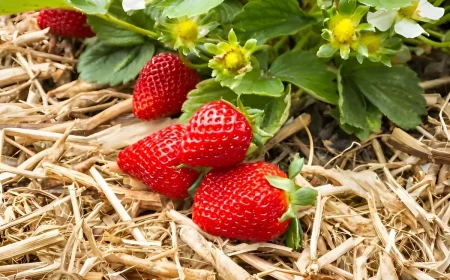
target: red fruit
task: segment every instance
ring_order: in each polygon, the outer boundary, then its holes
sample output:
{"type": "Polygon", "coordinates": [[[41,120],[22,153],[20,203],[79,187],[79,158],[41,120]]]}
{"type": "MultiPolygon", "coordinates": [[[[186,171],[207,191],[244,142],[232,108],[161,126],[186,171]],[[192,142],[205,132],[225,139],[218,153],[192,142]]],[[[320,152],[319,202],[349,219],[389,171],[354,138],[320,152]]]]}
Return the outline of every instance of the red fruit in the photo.
{"type": "Polygon", "coordinates": [[[149,136],[126,148],[119,153],[117,159],[117,163],[122,171],[140,180],[153,190],[166,196],[175,199],[182,199],[188,196],[188,189],[198,177],[198,172],[189,168],[174,169],[181,163],[177,160],[182,136],[185,131],[184,125],[176,124],[165,128],[149,136]]]}
{"type": "Polygon", "coordinates": [[[86,16],[79,12],[70,10],[56,9],[45,9],[40,11],[38,18],[38,25],[41,29],[50,28],[50,33],[57,35],[70,37],[81,38],[93,37],[95,34],[86,22],[86,16]]]}
{"type": "Polygon", "coordinates": [[[206,175],[195,196],[193,210],[193,221],[203,230],[213,235],[245,241],[266,242],[274,239],[285,233],[289,224],[289,219],[279,223],[279,220],[288,208],[288,200],[284,191],[271,186],[265,177],[271,175],[286,178],[285,174],[275,166],[269,163],[261,162],[244,164],[225,170],[214,170],[206,175]]]}
{"type": "Polygon", "coordinates": [[[172,116],[181,112],[182,105],[187,98],[187,94],[193,89],[200,80],[200,78],[195,70],[188,68],[181,60],[178,56],[170,53],[163,53],[155,56],[145,65],[141,72],[134,89],[133,100],[133,111],[136,117],[143,120],[152,120],[168,116],[172,116]]]}
{"type": "Polygon", "coordinates": [[[242,162],[245,158],[252,139],[252,129],[244,115],[228,104],[222,101],[213,101],[200,108],[193,116],[188,124],[186,133],[183,138],[179,157],[180,161],[190,166],[196,167],[200,166],[205,167],[224,167],[236,165],[242,162]]]}

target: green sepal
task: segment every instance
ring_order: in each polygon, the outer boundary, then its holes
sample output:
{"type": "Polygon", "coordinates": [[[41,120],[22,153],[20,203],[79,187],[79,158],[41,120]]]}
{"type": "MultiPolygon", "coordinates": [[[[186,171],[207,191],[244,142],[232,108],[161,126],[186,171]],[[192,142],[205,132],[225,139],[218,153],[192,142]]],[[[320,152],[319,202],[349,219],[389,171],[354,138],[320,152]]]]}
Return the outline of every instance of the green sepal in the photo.
{"type": "Polygon", "coordinates": [[[321,46],[320,47],[317,53],[318,58],[319,57],[325,58],[332,57],[338,50],[338,49],[334,47],[330,44],[325,44],[321,46]]]}
{"type": "Polygon", "coordinates": [[[287,210],[278,221],[283,222],[289,219],[296,219],[295,206],[291,204],[289,204],[289,206],[287,210]]]}
{"type": "Polygon", "coordinates": [[[359,24],[364,15],[368,12],[370,8],[367,6],[359,5],[361,6],[358,6],[351,17],[352,22],[356,25],[360,25],[359,24]]]}
{"type": "Polygon", "coordinates": [[[298,175],[302,169],[302,168],[304,164],[304,158],[300,158],[299,153],[295,154],[294,158],[291,163],[290,163],[288,172],[289,176],[289,179],[294,179],[296,175],[298,175]]]}
{"type": "Polygon", "coordinates": [[[300,223],[298,219],[296,218],[295,218],[290,221],[290,224],[287,232],[285,236],[285,245],[288,247],[294,249],[292,250],[297,250],[303,247],[303,231],[300,223]]]}
{"type": "Polygon", "coordinates": [[[253,133],[252,135],[253,139],[252,137],[254,143],[258,148],[262,148],[264,146],[264,142],[262,137],[258,134],[257,133],[253,133]]]}
{"type": "Polygon", "coordinates": [[[357,1],[355,0],[340,0],[338,5],[340,14],[345,16],[349,16],[353,14],[356,8],[357,1]]]}
{"type": "Polygon", "coordinates": [[[266,178],[270,184],[271,185],[276,188],[283,190],[289,193],[294,193],[295,191],[295,185],[293,181],[289,179],[276,176],[266,176],[266,178]]]}
{"type": "Polygon", "coordinates": [[[301,188],[293,192],[290,193],[290,203],[297,206],[302,206],[313,205],[316,199],[317,195],[317,190],[310,188],[301,188]]]}

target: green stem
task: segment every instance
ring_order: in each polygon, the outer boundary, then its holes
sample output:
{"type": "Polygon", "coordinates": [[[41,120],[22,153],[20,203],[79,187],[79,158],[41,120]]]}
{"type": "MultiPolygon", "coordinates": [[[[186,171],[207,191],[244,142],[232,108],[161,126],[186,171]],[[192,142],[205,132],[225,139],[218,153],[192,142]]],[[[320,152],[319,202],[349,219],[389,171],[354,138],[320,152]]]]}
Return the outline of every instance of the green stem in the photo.
{"type": "Polygon", "coordinates": [[[265,50],[269,49],[273,46],[267,45],[259,45],[261,46],[256,46],[254,52],[265,50]]]}
{"type": "Polygon", "coordinates": [[[436,7],[438,7],[445,1],[443,0],[437,0],[432,4],[436,7]]]}
{"type": "Polygon", "coordinates": [[[440,39],[443,39],[444,37],[445,36],[441,33],[430,29],[426,29],[426,33],[427,32],[432,35],[440,39]]]}
{"type": "Polygon", "coordinates": [[[274,49],[278,54],[279,49],[288,41],[289,37],[290,36],[282,36],[280,40],[275,44],[273,48],[274,48],[274,49]]]}
{"type": "Polygon", "coordinates": [[[121,20],[109,14],[96,14],[96,16],[113,23],[117,24],[117,25],[122,27],[131,31],[133,31],[139,34],[147,36],[155,40],[157,40],[159,36],[158,33],[148,30],[141,28],[121,20]]]}
{"type": "Polygon", "coordinates": [[[208,57],[200,52],[199,51],[198,55],[200,58],[208,62],[208,61],[212,58],[208,57]]]}
{"type": "Polygon", "coordinates": [[[292,50],[293,51],[302,50],[305,45],[308,41],[308,39],[310,35],[310,29],[308,29],[307,33],[303,35],[304,36],[300,39],[292,50]]]}
{"type": "Polygon", "coordinates": [[[404,39],[404,41],[410,44],[419,45],[423,45],[423,42],[417,39],[404,39]]]}
{"type": "Polygon", "coordinates": [[[429,39],[423,36],[419,36],[418,39],[425,43],[430,45],[434,47],[441,48],[446,48],[450,46],[450,41],[448,42],[437,42],[429,39]]]}
{"type": "Polygon", "coordinates": [[[208,63],[202,64],[194,64],[187,60],[183,53],[182,52],[180,48],[179,50],[179,56],[185,65],[191,68],[196,69],[203,69],[208,68],[208,63]]]}
{"type": "Polygon", "coordinates": [[[316,12],[308,13],[307,15],[312,17],[319,18],[323,18],[323,16],[324,16],[322,11],[320,11],[316,12]]]}
{"type": "Polygon", "coordinates": [[[433,25],[438,26],[443,24],[449,21],[450,21],[450,14],[446,14],[433,25]]]}

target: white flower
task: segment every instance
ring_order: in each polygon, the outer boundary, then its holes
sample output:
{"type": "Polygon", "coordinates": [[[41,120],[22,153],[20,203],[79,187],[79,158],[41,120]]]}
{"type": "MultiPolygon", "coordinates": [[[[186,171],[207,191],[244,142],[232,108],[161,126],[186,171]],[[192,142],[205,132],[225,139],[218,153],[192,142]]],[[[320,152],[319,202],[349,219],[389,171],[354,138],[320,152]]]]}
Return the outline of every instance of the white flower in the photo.
{"type": "Polygon", "coordinates": [[[369,12],[367,17],[367,21],[381,31],[387,31],[395,21],[394,30],[395,32],[407,38],[416,38],[426,31],[415,21],[421,21],[426,22],[440,19],[444,14],[444,8],[434,6],[426,0],[420,0],[420,2],[413,2],[412,5],[395,10],[379,10],[373,13],[369,12]]]}
{"type": "Polygon", "coordinates": [[[146,0],[123,0],[122,3],[123,8],[125,12],[127,12],[133,10],[138,10],[145,9],[146,6],[145,1],[146,0]]]}

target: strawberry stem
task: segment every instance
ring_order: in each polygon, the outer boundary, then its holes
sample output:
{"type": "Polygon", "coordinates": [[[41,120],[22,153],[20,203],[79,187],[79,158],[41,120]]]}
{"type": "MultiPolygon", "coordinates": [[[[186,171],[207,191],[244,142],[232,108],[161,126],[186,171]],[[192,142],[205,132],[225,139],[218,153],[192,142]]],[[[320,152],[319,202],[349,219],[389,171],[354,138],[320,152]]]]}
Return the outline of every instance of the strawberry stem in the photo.
{"type": "Polygon", "coordinates": [[[291,220],[288,231],[287,230],[285,241],[286,246],[291,248],[295,250],[297,250],[303,246],[303,231],[300,223],[298,219],[296,218],[291,220]]]}
{"type": "Polygon", "coordinates": [[[138,27],[127,22],[121,20],[109,14],[94,14],[98,17],[113,23],[117,24],[117,25],[129,30],[149,37],[157,41],[159,37],[158,33],[138,27]]]}
{"type": "Polygon", "coordinates": [[[200,64],[194,64],[187,60],[186,56],[183,54],[181,49],[179,49],[179,56],[181,60],[182,60],[184,64],[190,68],[195,69],[203,69],[208,68],[208,63],[200,64]]]}
{"type": "Polygon", "coordinates": [[[212,168],[204,168],[200,173],[198,177],[194,183],[191,186],[188,190],[189,195],[193,198],[195,194],[200,186],[202,181],[205,176],[211,169],[212,168]]]}

